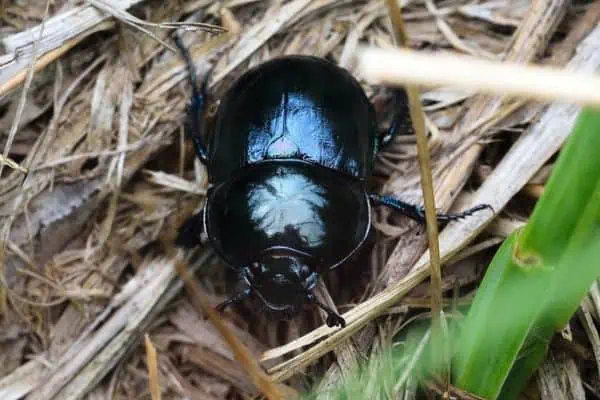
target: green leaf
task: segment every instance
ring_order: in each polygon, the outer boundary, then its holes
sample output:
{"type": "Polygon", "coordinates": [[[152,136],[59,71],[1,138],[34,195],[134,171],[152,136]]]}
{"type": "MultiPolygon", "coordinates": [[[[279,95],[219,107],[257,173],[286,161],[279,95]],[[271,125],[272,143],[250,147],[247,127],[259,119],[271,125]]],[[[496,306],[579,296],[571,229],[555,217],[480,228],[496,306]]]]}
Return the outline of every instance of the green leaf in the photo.
{"type": "Polygon", "coordinates": [[[569,139],[558,159],[543,194],[525,228],[505,241],[492,261],[461,329],[461,336],[455,344],[457,351],[453,371],[454,385],[478,395],[491,399],[512,399],[522,390],[527,381],[543,360],[552,335],[566,324],[577,308],[592,283],[600,274],[600,265],[597,261],[600,249],[600,112],[585,108],[580,114],[569,139]]]}

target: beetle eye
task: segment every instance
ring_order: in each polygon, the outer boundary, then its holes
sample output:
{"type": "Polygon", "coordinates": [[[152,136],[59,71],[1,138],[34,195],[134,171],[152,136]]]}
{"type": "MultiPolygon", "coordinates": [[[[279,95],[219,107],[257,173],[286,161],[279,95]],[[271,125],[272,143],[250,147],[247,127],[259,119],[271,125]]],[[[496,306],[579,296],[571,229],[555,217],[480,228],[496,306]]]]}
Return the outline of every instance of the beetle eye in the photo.
{"type": "Polygon", "coordinates": [[[306,265],[303,265],[301,268],[300,273],[301,277],[304,278],[308,277],[309,276],[311,272],[310,268],[306,265]]]}

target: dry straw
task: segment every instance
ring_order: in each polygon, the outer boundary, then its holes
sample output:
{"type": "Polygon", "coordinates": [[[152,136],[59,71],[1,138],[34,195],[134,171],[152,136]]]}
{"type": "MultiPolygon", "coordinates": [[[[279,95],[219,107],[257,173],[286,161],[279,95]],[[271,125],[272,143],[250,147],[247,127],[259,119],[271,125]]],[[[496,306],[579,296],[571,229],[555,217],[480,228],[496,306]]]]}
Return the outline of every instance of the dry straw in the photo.
{"type": "MultiPolygon", "coordinates": [[[[419,89],[416,85],[407,85],[406,90],[409,103],[409,111],[417,143],[417,151],[425,211],[426,227],[430,257],[430,268],[431,284],[430,288],[432,324],[432,342],[438,347],[436,353],[445,354],[444,348],[439,347],[442,343],[442,297],[442,282],[438,236],[438,230],[431,164],[431,159],[427,134],[427,129],[419,89]]],[[[389,0],[388,5],[396,39],[404,50],[409,44],[401,11],[397,4],[394,0],[389,0]]],[[[442,372],[445,376],[450,375],[446,372],[442,372]]]]}
{"type": "Polygon", "coordinates": [[[160,400],[162,399],[160,387],[159,374],[159,369],[157,353],[156,349],[150,338],[148,334],[144,334],[144,341],[147,355],[146,359],[148,368],[149,382],[151,397],[152,400],[160,400]]]}
{"type": "MultiPolygon", "coordinates": [[[[367,265],[357,266],[371,273],[369,290],[328,287],[348,322],[346,329],[329,329],[313,314],[286,324],[262,323],[261,315],[227,313],[222,320],[253,354],[244,354],[248,364],[239,363],[218,331],[189,306],[190,294],[173,301],[182,284],[174,279],[175,259],[165,258],[155,242],[172,226],[175,211],[202,203],[207,171],[191,167],[182,174],[164,166],[163,161],[192,158],[191,152],[168,145],[180,130],[188,88],[179,87],[185,76],[182,60],[164,48],[173,25],[161,21],[200,20],[224,25],[230,32],[219,37],[197,32],[184,35],[197,66],[217,65],[210,86],[218,100],[220,90],[243,71],[263,61],[284,54],[308,54],[335,59],[348,68],[360,41],[383,49],[358,52],[360,71],[349,67],[357,77],[392,85],[463,86],[456,79],[467,61],[471,80],[481,61],[460,57],[462,67],[451,71],[448,55],[415,54],[435,61],[409,68],[396,57],[415,52],[385,49],[393,47],[388,12],[383,1],[293,0],[288,2],[224,1],[166,1],[161,3],[129,0],[92,0],[49,18],[40,41],[39,27],[2,38],[9,64],[0,71],[0,94],[6,94],[24,83],[31,61],[32,40],[38,41],[34,85],[49,72],[59,57],[66,75],[48,88],[33,86],[48,99],[56,92],[50,124],[45,133],[40,127],[45,115],[33,122],[24,117],[8,157],[16,161],[25,154],[30,196],[20,196],[21,172],[12,171],[0,184],[5,227],[13,204],[17,206],[8,241],[7,265],[43,263],[44,281],[6,268],[5,276],[18,282],[9,298],[22,314],[42,327],[32,335],[22,335],[26,351],[15,346],[0,355],[2,366],[21,359],[17,369],[0,379],[0,399],[46,399],[97,395],[109,398],[140,398],[139,387],[156,388],[156,379],[148,383],[142,332],[148,331],[159,353],[160,388],[164,397],[215,399],[233,395],[256,396],[256,386],[290,378],[289,387],[301,389],[306,379],[318,378],[328,388],[346,379],[348,365],[388,345],[405,309],[429,302],[412,291],[429,276],[426,236],[405,219],[377,213],[375,227],[382,235],[367,265]],[[117,109],[125,84],[134,88],[126,125],[121,131],[117,109]],[[21,305],[17,294],[40,305],[61,296],[70,300],[66,307],[48,309],[21,305]],[[83,300],[82,292],[112,296],[106,307],[83,300]],[[122,179],[105,167],[120,158],[125,160],[122,179]],[[424,81],[394,75],[406,70],[426,75],[424,81]],[[364,68],[376,56],[385,76],[364,68]],[[433,67],[453,76],[446,81],[427,70],[433,67]],[[81,173],[87,160],[99,162],[95,169],[81,173]],[[88,44],[81,41],[100,31],[106,32],[88,44]],[[135,6],[138,19],[122,11],[135,6]],[[249,358],[262,353],[259,366],[249,358]],[[413,300],[398,304],[407,293],[413,300]],[[363,301],[351,307],[343,303],[363,301]],[[266,377],[262,367],[274,374],[266,377]]],[[[433,104],[425,106],[436,204],[444,212],[454,203],[491,202],[495,209],[510,208],[496,223],[488,212],[446,227],[440,234],[440,252],[445,265],[459,252],[463,264],[483,263],[474,252],[490,243],[471,244],[482,230],[494,235],[493,242],[527,217],[507,203],[532,180],[533,174],[560,148],[578,108],[566,103],[544,109],[519,99],[517,106],[501,102],[511,89],[504,84],[499,92],[482,85],[469,92],[443,89],[423,90],[420,98],[433,104]],[[504,127],[512,128],[531,125],[509,151],[501,150],[502,164],[481,165],[479,149],[504,127]],[[473,167],[483,184],[473,197],[461,190],[473,167]],[[480,92],[500,93],[500,99],[487,102],[480,92]]],[[[427,2],[400,1],[411,47],[427,44],[484,58],[529,63],[548,52],[564,57],[555,65],[563,65],[577,53],[568,69],[593,70],[600,66],[600,33],[583,40],[597,25],[597,17],[584,28],[580,18],[560,26],[566,37],[548,44],[571,1],[563,0],[457,1],[427,2]]],[[[401,136],[376,164],[377,175],[387,178],[385,190],[418,202],[423,198],[413,136],[401,136]]],[[[210,277],[201,282],[202,291],[214,305],[222,292],[221,279],[210,277]]],[[[382,116],[389,89],[364,85],[382,116]]],[[[442,284],[466,279],[452,265],[442,284]]],[[[550,96],[526,89],[526,98],[568,100],[554,94],[550,96]]],[[[512,74],[514,64],[503,63],[502,72],[493,79],[512,74]]],[[[195,266],[204,265],[211,252],[204,252],[195,266]]],[[[9,333],[12,328],[0,320],[0,331],[9,333]]],[[[26,25],[39,24],[41,12],[26,25]]],[[[458,286],[477,284],[477,276],[458,286]]],[[[35,105],[28,98],[27,111],[35,105]]],[[[587,79],[581,88],[590,89],[587,79]]],[[[289,386],[276,386],[282,392],[289,386]]]]}
{"type": "Polygon", "coordinates": [[[443,54],[434,54],[404,49],[385,49],[361,47],[357,52],[358,69],[370,83],[394,86],[409,84],[423,85],[428,87],[443,86],[456,87],[467,90],[473,90],[483,93],[532,99],[540,101],[552,101],[569,102],[589,106],[600,107],[600,78],[592,74],[584,74],[554,67],[527,65],[503,62],[496,62],[462,56],[443,54]]]}

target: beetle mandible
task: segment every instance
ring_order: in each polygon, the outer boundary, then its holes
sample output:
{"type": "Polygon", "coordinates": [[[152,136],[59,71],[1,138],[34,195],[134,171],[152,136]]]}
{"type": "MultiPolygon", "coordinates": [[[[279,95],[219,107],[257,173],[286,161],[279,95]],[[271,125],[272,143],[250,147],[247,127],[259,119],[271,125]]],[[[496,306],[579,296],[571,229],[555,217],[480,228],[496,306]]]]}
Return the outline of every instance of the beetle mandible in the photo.
{"type": "MultiPolygon", "coordinates": [[[[276,319],[292,319],[307,303],[316,305],[327,311],[327,326],[345,326],[345,319],[317,300],[312,292],[323,272],[341,265],[363,245],[371,229],[371,207],[386,206],[421,223],[425,222],[423,208],[392,197],[367,192],[366,181],[372,172],[376,154],[400,132],[412,130],[405,91],[399,88],[393,92],[399,108],[388,130],[380,135],[374,109],[358,81],[346,70],[334,63],[318,57],[294,55],[275,58],[245,72],[228,90],[222,99],[215,117],[215,128],[205,146],[201,133],[201,119],[205,111],[209,72],[205,76],[202,87],[198,88],[194,63],[178,35],[175,41],[185,61],[192,92],[186,114],[185,133],[193,142],[196,155],[207,168],[209,180],[206,203],[202,211],[188,219],[180,229],[176,245],[190,247],[200,244],[200,235],[204,233],[219,256],[234,269],[242,289],[216,308],[220,311],[253,295],[267,314],[276,319]]],[[[490,207],[484,203],[458,214],[438,214],[438,221],[456,220],[490,207]]]]}

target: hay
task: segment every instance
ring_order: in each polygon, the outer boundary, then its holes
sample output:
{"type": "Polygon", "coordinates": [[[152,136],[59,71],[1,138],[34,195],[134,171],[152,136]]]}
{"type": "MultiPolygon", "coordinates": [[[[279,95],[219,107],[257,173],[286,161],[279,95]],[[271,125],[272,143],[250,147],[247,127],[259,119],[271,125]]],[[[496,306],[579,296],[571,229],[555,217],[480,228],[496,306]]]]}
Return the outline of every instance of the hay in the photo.
{"type": "MultiPolygon", "coordinates": [[[[250,353],[289,393],[300,392],[319,381],[322,390],[335,384],[363,359],[389,344],[390,338],[415,315],[427,311],[427,243],[422,227],[383,209],[375,213],[376,241],[359,259],[332,274],[318,292],[320,299],[343,313],[349,325],[343,330],[328,328],[319,312],[308,311],[290,323],[274,324],[242,307],[226,312],[222,322],[240,342],[237,353],[231,350],[213,324],[192,307],[194,300],[177,277],[176,266],[185,261],[212,304],[222,301],[229,292],[221,263],[207,246],[188,253],[172,250],[172,239],[181,221],[202,206],[207,185],[206,172],[183,137],[182,119],[189,92],[182,60],[172,52],[173,29],[179,27],[201,74],[216,65],[210,85],[212,102],[246,69],[281,54],[312,54],[333,59],[359,77],[386,127],[392,111],[391,90],[367,82],[355,63],[358,46],[394,47],[393,36],[385,1],[301,0],[260,2],[251,0],[92,1],[77,5],[59,1],[49,2],[49,18],[44,18],[45,4],[12,5],[3,9],[0,35],[5,54],[0,57],[1,130],[0,213],[2,233],[0,312],[0,399],[151,398],[216,399],[257,395],[256,380],[236,361],[240,351],[250,353]],[[226,27],[225,33],[206,24],[226,27]]],[[[457,301],[466,303],[499,241],[525,221],[545,182],[553,154],[561,147],[577,107],[503,99],[462,89],[435,86],[421,92],[429,136],[436,205],[444,211],[486,201],[494,206],[498,215],[484,214],[447,227],[439,233],[444,295],[456,289],[464,293],[457,301]]],[[[454,0],[440,2],[401,0],[410,48],[526,64],[532,61],[581,70],[596,70],[599,41],[592,42],[600,7],[582,2],[509,0],[469,2],[454,0]]],[[[373,187],[412,202],[421,202],[420,178],[414,136],[401,136],[377,161],[373,187]]],[[[583,309],[581,332],[592,355],[600,348],[596,326],[600,296],[595,285],[583,309]]],[[[598,368],[578,369],[571,355],[565,366],[574,391],[598,384],[598,368]]],[[[552,356],[538,380],[541,393],[556,385],[557,359],[552,356]]]]}

